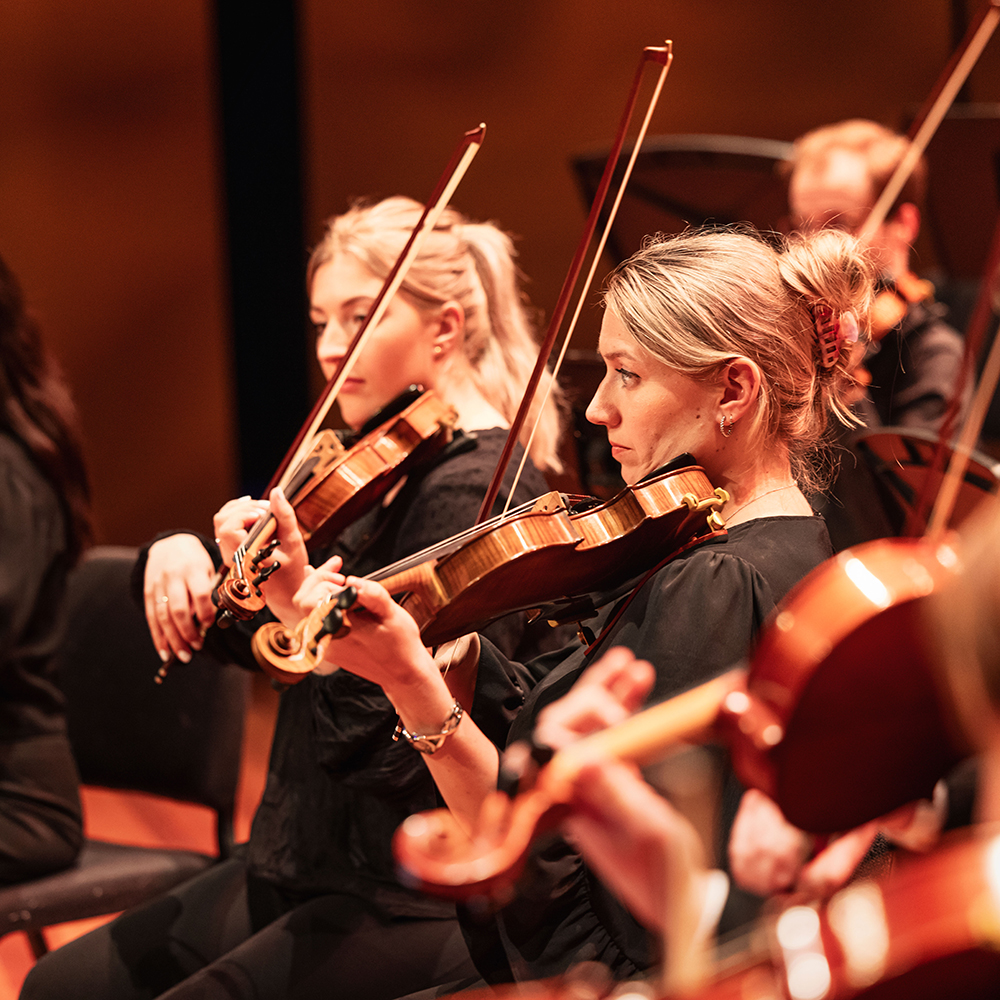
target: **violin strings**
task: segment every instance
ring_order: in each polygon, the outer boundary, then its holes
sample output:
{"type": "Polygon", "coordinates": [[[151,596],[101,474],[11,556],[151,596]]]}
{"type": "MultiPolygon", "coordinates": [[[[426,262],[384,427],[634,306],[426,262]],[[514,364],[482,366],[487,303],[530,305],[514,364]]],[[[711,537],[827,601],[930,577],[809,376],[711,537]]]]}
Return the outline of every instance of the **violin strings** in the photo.
{"type": "Polygon", "coordinates": [[[472,527],[396,562],[373,572],[364,578],[377,581],[396,574],[428,560],[430,557],[447,555],[463,542],[487,532],[504,521],[530,511],[535,504],[535,500],[530,500],[510,511],[502,513],[481,524],[472,527]]]}
{"type": "MultiPolygon", "coordinates": [[[[541,402],[537,408],[535,418],[508,495],[508,506],[521,477],[547,402],[562,366],[566,352],[577,325],[583,305],[591,285],[634,167],[639,152],[643,143],[672,62],[672,57],[663,64],[643,120],[638,132],[619,187],[593,256],[590,268],[580,291],[577,302],[549,380],[543,392],[541,402]]],[[[502,512],[507,513],[507,505],[502,512]]]]}

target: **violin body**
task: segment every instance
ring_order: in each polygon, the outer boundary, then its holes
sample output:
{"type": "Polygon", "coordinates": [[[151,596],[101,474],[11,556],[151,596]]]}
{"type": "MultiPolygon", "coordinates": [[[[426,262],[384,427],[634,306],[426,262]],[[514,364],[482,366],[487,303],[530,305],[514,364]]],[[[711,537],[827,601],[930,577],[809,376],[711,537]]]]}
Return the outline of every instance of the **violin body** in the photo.
{"type": "Polygon", "coordinates": [[[743,782],[760,788],[778,803],[791,823],[814,833],[832,833],[851,828],[916,799],[929,797],[936,781],[964,755],[964,743],[951,717],[944,685],[936,676],[934,645],[923,625],[923,600],[952,579],[959,569],[959,558],[950,543],[918,539],[884,539],[846,550],[821,565],[795,587],[758,641],[748,677],[749,705],[745,712],[725,712],[721,722],[731,745],[734,766],[743,782]]]}
{"type": "Polygon", "coordinates": [[[689,1000],[793,1000],[804,995],[810,977],[814,995],[825,1000],[934,1000],[950,996],[964,1000],[991,1000],[1000,995],[1000,838],[995,830],[964,833],[928,855],[900,863],[885,880],[855,882],[824,902],[794,903],[769,916],[757,930],[755,944],[703,990],[689,996],[689,1000]]]}
{"type": "MultiPolygon", "coordinates": [[[[453,408],[443,403],[434,392],[415,388],[405,395],[406,400],[412,399],[346,450],[332,430],[324,430],[317,435],[312,448],[290,479],[286,492],[310,551],[334,538],[376,503],[414,466],[434,455],[450,442],[457,415],[453,408]]],[[[266,577],[259,579],[260,563],[272,553],[276,523],[268,514],[254,528],[216,591],[216,604],[234,618],[248,621],[266,605],[259,585],[266,577]]]]}
{"type": "Polygon", "coordinates": [[[532,786],[511,799],[500,791],[487,803],[477,836],[470,840],[445,808],[409,817],[396,833],[393,846],[405,879],[435,894],[462,899],[509,894],[536,834],[557,824],[565,815],[578,762],[589,760],[593,749],[644,765],[661,758],[678,743],[719,739],[727,743],[740,781],[770,794],[793,824],[816,834],[847,830],[930,794],[936,781],[966,754],[939,687],[921,617],[923,601],[959,571],[958,557],[950,545],[915,539],[886,539],[845,551],[815,569],[790,592],[761,635],[748,671],[734,670],[569,745],[540,770],[532,786]]]}
{"type": "Polygon", "coordinates": [[[504,614],[532,609],[576,596],[584,580],[589,592],[600,592],[642,572],[657,555],[665,555],[678,539],[686,542],[722,522],[708,519],[724,503],[699,467],[690,466],[624,489],[611,500],[579,513],[569,513],[559,493],[538,499],[532,512],[505,522],[452,553],[388,577],[376,576],[391,594],[404,594],[401,603],[417,621],[426,645],[436,645],[483,627],[504,614]]]}
{"type": "Polygon", "coordinates": [[[911,272],[907,271],[902,274],[887,281],[876,295],[872,306],[869,333],[874,342],[880,342],[888,333],[902,322],[910,306],[931,299],[935,293],[934,285],[928,280],[919,278],[911,272]]]}
{"type": "MultiPolygon", "coordinates": [[[[529,512],[516,514],[435,548],[437,555],[418,554],[408,565],[391,567],[372,575],[416,618],[424,643],[430,647],[479,629],[501,616],[578,596],[584,583],[588,592],[601,590],[639,575],[657,560],[722,524],[717,512],[727,498],[724,491],[716,491],[698,466],[686,466],[625,489],[610,500],[579,513],[570,513],[560,493],[540,497],[529,512]]],[[[252,646],[263,669],[289,683],[314,669],[332,637],[327,617],[336,596],[319,605],[294,631],[273,622],[256,631],[252,646]]]]}

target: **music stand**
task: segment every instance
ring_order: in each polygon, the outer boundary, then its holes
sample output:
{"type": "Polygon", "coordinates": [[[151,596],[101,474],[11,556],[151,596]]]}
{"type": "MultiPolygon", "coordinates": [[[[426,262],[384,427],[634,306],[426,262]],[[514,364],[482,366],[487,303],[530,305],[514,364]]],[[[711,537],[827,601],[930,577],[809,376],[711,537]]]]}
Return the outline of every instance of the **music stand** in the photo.
{"type": "MultiPolygon", "coordinates": [[[[904,428],[885,428],[859,434],[854,445],[889,502],[885,505],[896,535],[901,534],[926,482],[938,441],[937,433],[925,430],[904,428]]],[[[990,495],[996,495],[1000,481],[1000,464],[985,454],[975,451],[970,456],[948,525],[953,528],[958,526],[990,495]]],[[[944,471],[951,459],[952,449],[945,450],[943,468],[934,474],[932,498],[940,493],[944,471]]],[[[920,532],[926,531],[926,522],[917,526],[920,532]]]]}
{"type": "MultiPolygon", "coordinates": [[[[779,172],[780,163],[791,155],[792,143],[775,140],[726,135],[679,135],[648,138],[640,152],[607,243],[607,252],[618,263],[637,251],[647,234],[679,232],[689,226],[748,222],[762,230],[775,230],[787,214],[786,182],[779,172]]],[[[572,162],[585,204],[592,204],[607,157],[606,149],[577,156],[572,162]]],[[[622,172],[628,155],[623,155],[618,170],[622,172]]]]}

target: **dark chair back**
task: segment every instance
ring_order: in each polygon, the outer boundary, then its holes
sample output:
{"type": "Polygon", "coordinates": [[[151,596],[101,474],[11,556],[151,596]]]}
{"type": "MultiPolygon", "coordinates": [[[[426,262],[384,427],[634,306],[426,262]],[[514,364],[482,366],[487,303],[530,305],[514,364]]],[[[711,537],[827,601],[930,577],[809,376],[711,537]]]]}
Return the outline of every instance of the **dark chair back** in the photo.
{"type": "Polygon", "coordinates": [[[24,930],[37,957],[46,952],[45,926],[119,912],[157,896],[200,872],[232,852],[234,803],[240,767],[243,724],[250,674],[240,668],[197,654],[189,665],[175,664],[162,684],[154,683],[159,664],[143,615],[130,596],[129,583],[136,550],[106,547],[94,549],[69,578],[67,629],[56,661],[66,696],[70,739],[84,784],[151,793],[212,808],[217,816],[218,852],[212,856],[184,850],[87,840],[72,867],[31,881],[0,887],[0,935],[24,930]]]}
{"type": "Polygon", "coordinates": [[[117,547],[97,547],[72,573],[67,597],[68,627],[57,660],[62,685],[67,697],[69,736],[84,784],[148,792],[213,808],[220,816],[220,854],[227,855],[232,846],[232,816],[239,771],[242,733],[249,679],[246,670],[197,654],[189,664],[174,663],[162,685],[154,682],[160,665],[142,611],[130,597],[129,582],[136,550],[117,547]]]}

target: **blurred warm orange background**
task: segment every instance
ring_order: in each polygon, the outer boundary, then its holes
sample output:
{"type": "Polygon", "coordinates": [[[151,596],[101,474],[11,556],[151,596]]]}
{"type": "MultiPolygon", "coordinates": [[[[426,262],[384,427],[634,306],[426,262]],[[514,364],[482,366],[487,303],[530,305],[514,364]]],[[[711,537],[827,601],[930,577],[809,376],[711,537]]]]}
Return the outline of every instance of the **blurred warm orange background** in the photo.
{"type": "MultiPolygon", "coordinates": [[[[586,214],[569,167],[570,155],[609,143],[642,46],[673,39],[676,58],[652,127],[655,133],[720,133],[788,139],[817,124],[859,114],[897,125],[923,100],[952,48],[952,14],[975,12],[978,3],[845,0],[837,4],[783,0],[581,0],[515,4],[461,4],[406,0],[358,4],[333,0],[300,0],[298,7],[305,243],[318,237],[320,221],[356,196],[402,192],[424,199],[462,131],[485,120],[488,139],[455,199],[471,215],[494,218],[519,235],[522,260],[536,305],[551,309],[586,214]]],[[[232,333],[230,329],[213,6],[198,0],[33,1],[0,5],[0,251],[17,271],[74,385],[83,419],[102,541],[136,544],[164,527],[203,525],[238,485],[232,333]]],[[[993,40],[963,95],[974,101],[1000,101],[1000,40],[993,40]]],[[[310,351],[303,322],[301,343],[275,336],[273,351],[310,351]]]]}

